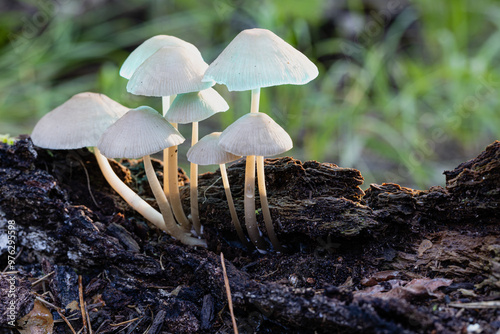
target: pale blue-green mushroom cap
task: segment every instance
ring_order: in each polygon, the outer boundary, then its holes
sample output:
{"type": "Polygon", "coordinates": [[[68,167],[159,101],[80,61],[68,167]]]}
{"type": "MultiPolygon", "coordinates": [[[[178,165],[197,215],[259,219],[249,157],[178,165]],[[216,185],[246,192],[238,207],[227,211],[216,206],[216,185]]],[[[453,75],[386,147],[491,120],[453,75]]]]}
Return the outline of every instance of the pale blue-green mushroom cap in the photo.
{"type": "Polygon", "coordinates": [[[317,77],[319,69],[306,56],[272,32],[265,29],[254,28],[241,31],[213,62],[206,71],[203,80],[208,82],[213,81],[217,83],[226,85],[229,91],[239,91],[252,90],[258,88],[286,84],[303,85],[317,77]]]}
{"type": "Polygon", "coordinates": [[[228,104],[220,94],[212,88],[209,88],[202,91],[182,94],[177,95],[167,112],[165,116],[169,122],[174,123],[185,124],[195,122],[199,122],[210,117],[219,112],[223,112],[229,109],[228,104]]]}
{"type": "Polygon", "coordinates": [[[201,57],[199,50],[192,44],[173,36],[163,35],[158,35],[152,37],[145,41],[135,49],[130,54],[126,59],[120,69],[119,75],[127,79],[130,79],[135,71],[145,60],[151,56],[162,47],[169,46],[175,46],[184,47],[190,50],[194,53],[198,53],[201,57]]]}
{"type": "Polygon", "coordinates": [[[219,139],[219,145],[223,150],[239,156],[248,156],[252,155],[259,156],[273,156],[290,150],[293,146],[292,140],[285,130],[270,117],[266,114],[258,112],[259,113],[249,113],[244,115],[227,127],[222,133],[219,139]]]}
{"type": "Polygon", "coordinates": [[[200,165],[225,164],[236,160],[242,157],[223,150],[219,144],[219,138],[222,132],[214,132],[207,135],[202,138],[194,145],[188,150],[187,155],[187,160],[193,163],[200,165]]]}
{"type": "Polygon", "coordinates": [[[161,97],[198,91],[206,89],[214,85],[214,82],[202,82],[201,80],[208,66],[199,53],[184,47],[162,47],[146,60],[137,68],[128,82],[127,87],[127,92],[137,95],[152,96],[161,97]]]}
{"type": "Polygon", "coordinates": [[[84,92],[75,95],[61,105],[56,108],[42,117],[35,126],[31,135],[32,140],[34,144],[40,147],[51,149],[75,149],[96,146],[99,139],[108,127],[110,126],[126,113],[129,109],[103,94],[88,92],[84,92]]]}
{"type": "Polygon", "coordinates": [[[183,136],[161,115],[154,109],[147,106],[141,106],[130,110],[110,127],[106,131],[99,140],[97,146],[103,155],[109,158],[131,158],[135,159],[158,152],[168,147],[179,145],[185,140],[183,136]]]}

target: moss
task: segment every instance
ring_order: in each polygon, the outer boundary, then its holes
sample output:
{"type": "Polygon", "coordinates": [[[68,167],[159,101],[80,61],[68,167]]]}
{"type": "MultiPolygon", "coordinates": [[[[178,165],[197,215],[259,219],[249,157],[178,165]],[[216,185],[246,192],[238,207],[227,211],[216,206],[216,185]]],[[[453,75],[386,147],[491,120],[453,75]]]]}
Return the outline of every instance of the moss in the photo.
{"type": "Polygon", "coordinates": [[[1,142],[8,145],[13,145],[15,143],[16,139],[14,137],[10,137],[10,135],[8,134],[0,134],[0,142],[1,142]]]}

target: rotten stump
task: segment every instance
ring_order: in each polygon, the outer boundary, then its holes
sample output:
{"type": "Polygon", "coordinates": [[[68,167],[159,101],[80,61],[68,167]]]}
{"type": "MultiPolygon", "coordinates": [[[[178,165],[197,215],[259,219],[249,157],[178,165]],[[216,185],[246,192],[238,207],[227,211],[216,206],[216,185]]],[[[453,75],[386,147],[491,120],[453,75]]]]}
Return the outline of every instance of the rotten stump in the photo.
{"type": "MultiPolygon", "coordinates": [[[[104,181],[92,153],[86,150],[66,151],[48,151],[34,147],[28,137],[12,145],[0,144],[0,264],[7,266],[9,251],[5,232],[9,223],[16,226],[15,261],[0,277],[0,333],[9,333],[9,302],[15,298],[14,313],[20,324],[27,326],[49,315],[56,333],[89,332],[100,333],[231,333],[232,329],[219,254],[224,252],[237,322],[241,333],[452,333],[469,332],[496,333],[500,327],[499,297],[500,293],[500,142],[494,142],[475,158],[446,173],[446,187],[433,187],[427,190],[415,190],[388,183],[362,190],[363,177],[358,170],[312,161],[301,162],[290,158],[266,159],[266,180],[270,206],[278,238],[286,248],[286,252],[262,254],[241,244],[232,225],[219,172],[200,175],[199,192],[200,213],[209,249],[195,249],[182,245],[146,222],[123,202],[104,181]],[[11,277],[15,278],[15,297],[9,297],[11,277]],[[33,307],[42,303],[44,311],[33,307]]],[[[112,166],[122,178],[145,199],[154,204],[140,161],[125,160],[112,166]]],[[[229,166],[228,172],[237,211],[243,222],[243,190],[244,160],[229,166]]],[[[181,172],[179,178],[186,213],[189,207],[188,179],[181,172]]],[[[154,165],[161,181],[161,162],[155,160],[154,165]]],[[[262,215],[258,212],[260,227],[264,230],[262,215]]]]}

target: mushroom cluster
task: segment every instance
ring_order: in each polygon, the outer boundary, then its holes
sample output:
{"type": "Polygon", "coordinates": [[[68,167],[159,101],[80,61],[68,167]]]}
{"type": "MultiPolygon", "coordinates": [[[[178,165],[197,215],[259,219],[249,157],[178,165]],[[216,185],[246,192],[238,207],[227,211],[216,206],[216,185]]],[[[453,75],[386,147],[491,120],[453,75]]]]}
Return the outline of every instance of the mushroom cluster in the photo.
{"type": "Polygon", "coordinates": [[[266,114],[259,112],[260,88],[286,84],[302,85],[310,81],[318,75],[318,69],[308,58],[282,39],[269,30],[256,28],[245,30],[238,34],[209,67],[204,76],[203,81],[225,84],[229,91],[242,91],[251,90],[251,112],[240,118],[221,133],[219,141],[221,148],[236,155],[246,156],[244,203],[245,211],[245,222],[250,239],[258,249],[264,249],[265,245],[256,221],[255,200],[255,169],[257,165],[258,186],[263,216],[268,236],[275,250],[280,251],[282,248],[275,234],[267,198],[264,168],[264,156],[271,156],[283,153],[291,149],[293,145],[290,136],[270,117],[266,114]]]}
{"type": "Polygon", "coordinates": [[[147,106],[130,109],[101,94],[91,93],[79,93],[43,117],[34,128],[32,138],[35,145],[50,149],[72,149],[84,147],[93,147],[99,165],[107,181],[124,200],[154,225],[187,245],[207,247],[202,237],[203,232],[198,205],[198,165],[219,164],[231,218],[239,238],[245,246],[255,245],[258,250],[266,250],[266,242],[258,227],[255,208],[255,175],[257,170],[258,190],[267,234],[275,250],[279,252],[283,249],[275,234],[267,199],[264,168],[264,156],[272,156],[288,151],[293,145],[290,136],[267,114],[259,112],[260,88],[284,84],[305,84],[319,75],[316,66],[301,53],[269,30],[261,29],[249,29],[241,32],[209,67],[195,46],[176,37],[163,35],[154,36],[137,47],[123,63],[119,74],[128,80],[127,91],[133,94],[162,98],[162,114],[147,106]],[[217,113],[227,111],[229,107],[225,100],[212,88],[216,83],[225,84],[230,91],[251,90],[251,111],[222,131],[212,133],[198,140],[198,123],[217,113]],[[147,178],[160,210],[156,210],[122,182],[110,167],[107,158],[142,158],[147,178]],[[179,190],[177,146],[185,140],[178,130],[178,124],[190,124],[192,128],[191,147],[186,155],[190,164],[190,216],[186,215],[182,207],[179,190]],[[246,156],[245,186],[244,191],[245,225],[251,243],[247,238],[238,217],[230,190],[225,164],[236,160],[246,156]],[[150,155],[163,150],[164,164],[162,187],[152,166],[150,155]]]}

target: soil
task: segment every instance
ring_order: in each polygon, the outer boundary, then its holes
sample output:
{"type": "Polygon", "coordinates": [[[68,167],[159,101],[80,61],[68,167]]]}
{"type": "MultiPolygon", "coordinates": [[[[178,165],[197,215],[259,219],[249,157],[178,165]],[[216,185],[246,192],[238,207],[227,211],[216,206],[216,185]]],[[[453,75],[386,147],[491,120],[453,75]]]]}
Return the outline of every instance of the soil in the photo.
{"type": "MultiPolygon", "coordinates": [[[[26,332],[85,333],[233,333],[220,256],[224,254],[235,317],[240,333],[499,333],[500,322],[500,141],[494,142],[475,158],[446,173],[446,187],[433,187],[427,190],[414,190],[391,183],[373,184],[363,191],[363,177],[358,170],[312,161],[303,162],[289,158],[266,159],[266,182],[275,231],[286,251],[275,253],[270,244],[266,254],[249,248],[240,242],[232,225],[219,172],[200,175],[199,203],[208,249],[187,247],[157,229],[132,210],[108,185],[101,174],[93,154],[87,150],[49,151],[36,148],[26,136],[11,146],[0,143],[0,263],[6,268],[0,278],[0,333],[13,333],[9,315],[22,319],[15,324],[28,328],[26,332]],[[16,238],[9,244],[7,234],[14,229],[16,238]]],[[[113,167],[119,176],[152,205],[156,205],[144,174],[141,161],[122,160],[121,164],[113,162],[113,167]]],[[[239,218],[243,221],[243,189],[244,161],[240,161],[227,168],[239,218]]],[[[189,212],[189,180],[180,169],[179,178],[185,211],[189,212]]],[[[158,177],[162,178],[160,161],[153,161],[158,177]]],[[[260,210],[258,216],[261,231],[265,231],[260,210]]]]}

